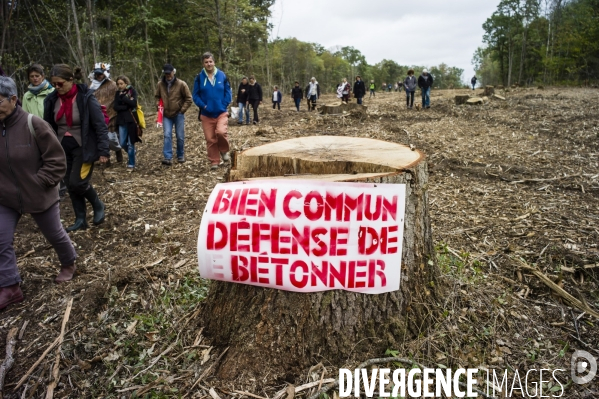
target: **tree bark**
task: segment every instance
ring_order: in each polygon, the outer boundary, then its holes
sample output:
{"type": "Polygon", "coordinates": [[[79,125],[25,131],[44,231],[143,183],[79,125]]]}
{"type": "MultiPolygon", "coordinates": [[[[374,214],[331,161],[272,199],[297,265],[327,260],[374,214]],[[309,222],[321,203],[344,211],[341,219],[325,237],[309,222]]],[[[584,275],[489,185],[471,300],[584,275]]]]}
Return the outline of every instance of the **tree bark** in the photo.
{"type": "Polygon", "coordinates": [[[77,10],[76,9],[75,1],[71,0],[71,4],[73,15],[76,33],[77,39],[77,49],[78,61],[83,72],[85,78],[87,78],[87,73],[88,69],[85,61],[80,30],[78,22],[77,10]]]}
{"type": "Polygon", "coordinates": [[[423,155],[402,145],[364,138],[321,136],[312,136],[272,143],[244,151],[234,156],[228,181],[236,181],[257,178],[289,178],[362,182],[406,185],[406,201],[400,290],[378,295],[362,294],[339,290],[305,294],[224,282],[212,282],[209,293],[203,305],[203,324],[214,345],[230,348],[217,373],[219,378],[232,381],[238,378],[254,378],[262,384],[298,375],[303,370],[321,361],[340,367],[350,358],[362,359],[381,354],[388,348],[396,347],[404,340],[422,333],[430,325],[432,312],[429,305],[441,298],[438,269],[434,259],[428,208],[427,165],[423,155]]]}

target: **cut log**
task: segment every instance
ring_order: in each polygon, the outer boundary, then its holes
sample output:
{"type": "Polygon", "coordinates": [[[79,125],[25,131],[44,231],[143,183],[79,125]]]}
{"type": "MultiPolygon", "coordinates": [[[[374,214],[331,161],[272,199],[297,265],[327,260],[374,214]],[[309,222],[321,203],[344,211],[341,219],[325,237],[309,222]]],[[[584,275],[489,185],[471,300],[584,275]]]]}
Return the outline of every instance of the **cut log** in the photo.
{"type": "Polygon", "coordinates": [[[505,101],[506,99],[506,98],[497,94],[496,94],[491,98],[500,100],[505,101]]]}
{"type": "Polygon", "coordinates": [[[338,290],[306,294],[225,282],[213,281],[202,307],[204,331],[211,337],[213,345],[230,348],[216,374],[219,378],[230,381],[241,377],[254,378],[264,384],[298,375],[321,359],[326,359],[328,365],[341,366],[349,358],[363,359],[382,354],[388,348],[397,347],[400,343],[425,331],[432,322],[433,311],[430,305],[443,297],[434,255],[428,209],[428,178],[427,165],[421,152],[411,150],[408,146],[371,139],[339,136],[309,136],[271,143],[235,154],[228,181],[271,178],[286,179],[310,179],[395,184],[406,184],[406,201],[400,289],[386,294],[370,295],[338,290]]]}
{"type": "Polygon", "coordinates": [[[318,109],[321,114],[339,114],[348,113],[351,111],[357,112],[366,113],[367,107],[363,105],[355,103],[350,103],[344,104],[335,104],[321,105],[318,109]]]}
{"type": "Polygon", "coordinates": [[[465,102],[469,105],[479,105],[483,104],[483,99],[479,97],[473,97],[475,98],[471,98],[465,102]]]}
{"type": "Polygon", "coordinates": [[[470,97],[469,95],[456,95],[455,98],[455,103],[456,105],[460,105],[465,104],[470,97]]]}
{"type": "Polygon", "coordinates": [[[495,90],[494,86],[485,86],[484,92],[483,95],[485,96],[489,96],[489,97],[493,95],[495,91],[495,90]]]}

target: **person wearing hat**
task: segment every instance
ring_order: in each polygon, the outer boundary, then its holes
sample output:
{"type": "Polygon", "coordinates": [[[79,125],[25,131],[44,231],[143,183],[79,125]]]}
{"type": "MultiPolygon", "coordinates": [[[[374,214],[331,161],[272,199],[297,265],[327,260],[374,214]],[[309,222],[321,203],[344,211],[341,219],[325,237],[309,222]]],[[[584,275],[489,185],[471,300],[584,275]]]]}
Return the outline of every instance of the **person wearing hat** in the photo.
{"type": "Polygon", "coordinates": [[[108,126],[108,132],[110,149],[115,152],[117,162],[122,162],[123,158],[122,149],[119,143],[116,124],[116,118],[117,114],[113,107],[115,95],[117,90],[117,86],[115,82],[110,79],[110,64],[104,63],[95,63],[93,72],[89,75],[91,82],[89,89],[94,91],[94,95],[100,104],[103,111],[109,119],[108,126]]]}
{"type": "Polygon", "coordinates": [[[433,77],[429,74],[427,69],[423,69],[422,73],[418,79],[418,86],[421,90],[422,100],[422,108],[426,109],[430,108],[430,90],[433,84],[433,77]]]}
{"type": "Polygon", "coordinates": [[[173,152],[172,139],[172,134],[173,126],[175,129],[177,158],[179,163],[185,162],[184,141],[185,137],[184,124],[184,115],[191,105],[192,101],[192,97],[191,92],[186,82],[176,77],[176,69],[170,64],[165,64],[162,71],[163,75],[162,79],[158,82],[155,95],[157,110],[162,99],[163,104],[163,132],[164,136],[163,153],[164,158],[161,163],[168,166],[172,165],[173,152]]]}

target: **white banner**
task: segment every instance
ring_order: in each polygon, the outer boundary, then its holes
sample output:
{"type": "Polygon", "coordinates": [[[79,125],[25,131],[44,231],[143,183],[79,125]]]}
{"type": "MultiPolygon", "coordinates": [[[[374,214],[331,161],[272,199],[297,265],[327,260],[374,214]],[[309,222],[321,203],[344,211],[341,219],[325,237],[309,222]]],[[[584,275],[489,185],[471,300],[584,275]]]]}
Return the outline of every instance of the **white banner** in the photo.
{"type": "Polygon", "coordinates": [[[337,289],[373,294],[399,290],[400,281],[405,203],[405,184],[337,183],[321,181],[280,179],[218,184],[210,195],[202,218],[198,241],[198,258],[200,275],[205,278],[301,292],[312,292],[337,289]]]}

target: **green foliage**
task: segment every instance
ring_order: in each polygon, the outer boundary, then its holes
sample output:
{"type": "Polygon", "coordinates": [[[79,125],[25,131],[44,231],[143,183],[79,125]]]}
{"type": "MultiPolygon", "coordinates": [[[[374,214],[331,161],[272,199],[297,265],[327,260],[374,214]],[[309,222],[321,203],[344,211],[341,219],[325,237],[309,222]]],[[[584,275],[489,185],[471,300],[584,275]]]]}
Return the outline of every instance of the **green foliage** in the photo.
{"type": "Polygon", "coordinates": [[[483,25],[485,33],[483,38],[484,46],[476,50],[472,61],[482,84],[497,84],[510,85],[516,83],[527,85],[543,82],[548,84],[559,83],[586,83],[599,80],[599,0],[580,0],[544,2],[537,0],[502,0],[493,14],[483,25]],[[543,10],[541,5],[547,5],[543,10]]]}

